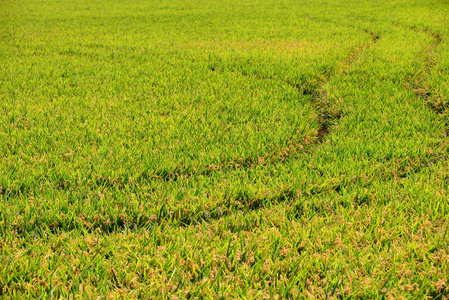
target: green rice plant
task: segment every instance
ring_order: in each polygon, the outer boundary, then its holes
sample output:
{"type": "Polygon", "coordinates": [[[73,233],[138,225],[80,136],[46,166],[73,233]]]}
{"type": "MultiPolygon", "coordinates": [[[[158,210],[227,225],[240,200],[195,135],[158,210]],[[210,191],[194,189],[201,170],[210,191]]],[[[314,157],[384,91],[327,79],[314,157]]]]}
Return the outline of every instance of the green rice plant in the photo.
{"type": "Polygon", "coordinates": [[[448,298],[448,178],[447,153],[449,74],[447,3],[443,1],[280,1],[264,0],[224,1],[52,1],[8,1],[1,3],[0,91],[0,295],[5,298],[251,298],[448,298]]]}

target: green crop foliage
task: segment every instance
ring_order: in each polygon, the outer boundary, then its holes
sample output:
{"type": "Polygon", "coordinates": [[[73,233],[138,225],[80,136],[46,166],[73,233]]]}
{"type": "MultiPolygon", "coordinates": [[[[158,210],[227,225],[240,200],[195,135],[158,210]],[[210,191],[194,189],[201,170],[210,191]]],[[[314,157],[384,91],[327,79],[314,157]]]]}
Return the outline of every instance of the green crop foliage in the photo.
{"type": "Polygon", "coordinates": [[[449,295],[449,159],[449,3],[444,0],[341,1],[305,0],[244,0],[240,1],[168,0],[103,1],[3,0],[0,6],[0,297],[6,299],[45,298],[129,299],[448,299],[449,295]]]}

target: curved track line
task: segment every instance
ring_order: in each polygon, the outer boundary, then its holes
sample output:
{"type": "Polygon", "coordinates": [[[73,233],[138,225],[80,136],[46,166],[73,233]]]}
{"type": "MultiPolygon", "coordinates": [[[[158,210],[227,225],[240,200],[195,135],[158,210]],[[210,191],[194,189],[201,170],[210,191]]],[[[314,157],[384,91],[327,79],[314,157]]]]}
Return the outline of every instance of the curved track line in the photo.
{"type": "MultiPolygon", "coordinates": [[[[443,96],[432,91],[428,84],[428,78],[435,67],[437,63],[434,57],[435,55],[435,50],[440,46],[443,41],[442,35],[428,28],[422,27],[413,27],[400,24],[396,22],[392,22],[393,25],[397,27],[416,32],[422,32],[426,33],[434,39],[433,43],[429,45],[424,59],[425,63],[424,67],[413,77],[409,79],[413,79],[416,81],[407,84],[407,88],[412,89],[416,96],[425,101],[425,104],[436,113],[439,115],[443,115],[447,112],[449,108],[446,103],[442,102],[443,96]]],[[[449,120],[444,121],[445,129],[445,137],[449,136],[449,120]]]]}
{"type": "MultiPolygon", "coordinates": [[[[263,157],[263,161],[250,157],[245,160],[237,161],[231,161],[219,166],[209,167],[199,172],[183,173],[167,173],[162,175],[153,173],[153,177],[147,178],[150,180],[176,180],[182,177],[187,177],[197,175],[208,175],[212,173],[229,169],[242,168],[247,169],[268,163],[282,162],[288,158],[294,157],[294,154],[300,150],[307,151],[307,149],[322,143],[330,132],[330,128],[334,123],[335,120],[341,118],[341,113],[330,105],[327,99],[327,94],[324,87],[326,83],[346,72],[351,67],[362,52],[373,45],[379,40],[380,36],[372,31],[363,30],[371,36],[371,42],[360,46],[354,49],[341,63],[339,68],[334,72],[326,76],[319,83],[317,88],[310,90],[305,90],[301,85],[293,83],[287,82],[286,83],[297,89],[299,97],[305,94],[310,96],[311,103],[315,108],[320,126],[320,128],[315,139],[307,144],[294,145],[287,149],[283,148],[263,157]],[[234,164],[238,164],[237,168],[234,164]]],[[[192,209],[179,208],[169,212],[163,203],[158,209],[157,218],[148,218],[144,217],[139,219],[141,226],[145,224],[162,224],[175,222],[177,226],[187,226],[197,224],[203,221],[208,221],[217,220],[236,213],[251,210],[256,210],[271,205],[275,205],[287,201],[291,201],[297,197],[295,189],[286,188],[266,196],[262,196],[254,198],[244,193],[229,197],[222,200],[207,209],[200,207],[192,209]]],[[[306,195],[317,195],[325,192],[329,190],[338,190],[342,187],[339,182],[323,190],[318,187],[310,190],[306,195]]],[[[243,74],[246,76],[256,76],[266,80],[266,77],[256,74],[243,74]]]]}
{"type": "MultiPolygon", "coordinates": [[[[249,169],[269,163],[283,162],[293,157],[298,153],[302,151],[306,151],[312,146],[322,143],[330,132],[330,127],[343,116],[340,111],[332,107],[327,100],[327,95],[326,91],[323,87],[326,83],[339,76],[336,75],[346,72],[352,65],[358,56],[366,49],[376,43],[380,36],[370,30],[351,27],[365,32],[371,36],[371,42],[357,47],[341,62],[339,68],[335,71],[331,73],[323,73],[315,78],[320,79],[316,88],[305,88],[302,84],[283,81],[297,90],[299,96],[310,96],[312,105],[316,111],[319,127],[315,138],[310,139],[306,138],[300,143],[296,143],[286,142],[290,145],[277,149],[270,153],[261,154],[257,157],[249,157],[232,160],[223,163],[219,165],[212,164],[207,166],[200,167],[200,170],[185,169],[144,171],[138,176],[136,180],[152,181],[154,180],[175,181],[181,178],[189,178],[193,176],[201,176],[232,169],[249,169]]],[[[250,74],[239,72],[245,76],[254,76],[260,79],[268,79],[268,77],[260,74],[250,74]]]]}
{"type": "MultiPolygon", "coordinates": [[[[341,111],[333,107],[327,100],[327,94],[323,86],[330,81],[347,71],[362,52],[377,42],[380,36],[376,33],[367,29],[363,29],[352,26],[348,27],[363,31],[371,37],[371,42],[356,47],[339,65],[333,73],[324,72],[320,74],[315,78],[318,83],[315,88],[306,87],[302,84],[284,80],[283,82],[297,90],[298,96],[305,96],[310,98],[311,104],[314,108],[318,125],[318,129],[315,137],[307,137],[298,143],[287,141],[287,146],[279,148],[269,153],[265,153],[261,154],[256,157],[251,156],[227,161],[217,165],[213,164],[198,167],[167,169],[145,170],[136,175],[132,180],[133,184],[155,181],[175,181],[196,176],[207,176],[217,172],[240,169],[250,169],[268,164],[288,161],[300,153],[306,152],[310,152],[313,147],[322,143],[330,132],[330,128],[336,121],[342,117],[341,111]]],[[[94,184],[98,187],[124,187],[131,183],[129,179],[100,177],[94,180],[94,184]]],[[[250,74],[239,71],[227,70],[233,72],[238,72],[244,76],[256,77],[262,80],[272,79],[268,76],[257,74],[250,74]]],[[[57,184],[60,188],[64,189],[65,185],[57,184]]],[[[318,21],[308,18],[314,22],[318,21]]]]}

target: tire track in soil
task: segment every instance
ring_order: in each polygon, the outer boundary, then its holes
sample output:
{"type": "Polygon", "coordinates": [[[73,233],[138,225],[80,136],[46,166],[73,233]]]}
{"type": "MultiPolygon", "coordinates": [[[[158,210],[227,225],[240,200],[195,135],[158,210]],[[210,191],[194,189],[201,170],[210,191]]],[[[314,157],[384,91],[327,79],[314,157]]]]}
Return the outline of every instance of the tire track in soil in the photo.
{"type": "MultiPolygon", "coordinates": [[[[435,57],[435,51],[443,43],[443,38],[440,33],[431,30],[431,29],[423,27],[413,27],[395,22],[390,23],[399,28],[418,33],[426,33],[435,41],[429,45],[425,51],[424,63],[424,67],[419,70],[415,75],[409,78],[409,82],[405,84],[407,88],[412,90],[416,96],[420,99],[433,111],[442,118],[446,115],[449,109],[449,102],[441,95],[432,90],[428,82],[430,74],[435,68],[437,64],[437,61],[435,57]]],[[[449,159],[447,154],[442,154],[431,159],[426,163],[414,170],[416,172],[422,169],[430,166],[438,160],[441,161],[449,159]]],[[[445,137],[449,137],[449,118],[445,118],[444,122],[444,133],[445,137]]],[[[442,141],[440,145],[442,149],[448,148],[447,141],[442,141]]]]}
{"type": "Polygon", "coordinates": [[[416,96],[425,101],[426,104],[434,111],[438,114],[442,114],[448,108],[439,106],[434,103],[431,103],[432,98],[442,98],[442,96],[434,93],[430,91],[430,87],[428,85],[428,78],[430,74],[435,67],[437,63],[434,57],[436,48],[442,43],[443,39],[441,34],[424,27],[413,27],[402,24],[395,22],[391,22],[392,25],[399,28],[419,33],[426,33],[434,39],[434,43],[430,44],[425,52],[425,56],[424,60],[425,64],[423,68],[416,73],[415,75],[410,77],[406,87],[410,89],[414,92],[416,96]]]}
{"type": "MultiPolygon", "coordinates": [[[[318,113],[318,122],[320,125],[315,143],[315,144],[319,144],[323,143],[326,137],[330,132],[330,128],[336,120],[339,120],[342,116],[342,112],[331,106],[331,105],[327,100],[327,94],[325,89],[321,88],[312,94],[312,104],[315,104],[316,108],[315,108],[318,113]]],[[[361,52],[362,52],[373,44],[377,42],[380,37],[379,35],[373,32],[368,30],[364,30],[371,38],[371,44],[367,44],[363,45],[350,54],[343,62],[341,66],[341,73],[345,72],[349,69],[361,52]]],[[[324,82],[320,85],[323,85],[331,80],[334,76],[330,77],[324,82]]]]}
{"type": "MultiPolygon", "coordinates": [[[[435,51],[441,44],[443,40],[440,34],[431,30],[427,28],[423,28],[405,27],[409,30],[417,32],[424,32],[431,36],[435,40],[428,48],[426,52],[425,65],[421,72],[411,80],[415,79],[415,81],[410,83],[409,89],[410,87],[417,97],[425,101],[426,105],[439,115],[444,115],[448,108],[448,103],[443,100],[443,96],[431,91],[431,88],[428,83],[428,79],[433,69],[435,69],[437,62],[435,58],[435,51]]],[[[449,137],[449,121],[445,121],[445,135],[449,137]]]]}

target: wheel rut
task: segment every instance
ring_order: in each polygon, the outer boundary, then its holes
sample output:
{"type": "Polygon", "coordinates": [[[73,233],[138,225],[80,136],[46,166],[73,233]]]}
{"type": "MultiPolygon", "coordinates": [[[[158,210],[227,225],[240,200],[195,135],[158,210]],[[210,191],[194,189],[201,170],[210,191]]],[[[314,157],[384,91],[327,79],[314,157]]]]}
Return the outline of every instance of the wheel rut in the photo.
{"type": "MultiPolygon", "coordinates": [[[[429,77],[437,65],[437,62],[435,58],[437,48],[442,44],[443,38],[441,34],[424,27],[412,27],[397,23],[392,23],[394,26],[418,33],[425,33],[432,37],[433,41],[425,50],[424,65],[413,77],[411,77],[406,85],[407,88],[411,89],[418,98],[425,102],[426,105],[437,114],[443,118],[447,113],[449,108],[449,103],[447,99],[445,100],[444,96],[440,94],[431,87],[429,83],[429,77]]],[[[449,121],[446,117],[444,124],[445,129],[444,131],[445,137],[449,136],[449,121]]]]}

